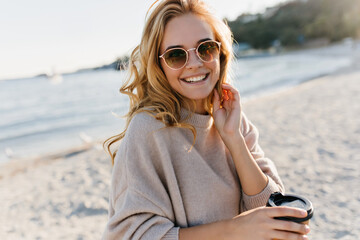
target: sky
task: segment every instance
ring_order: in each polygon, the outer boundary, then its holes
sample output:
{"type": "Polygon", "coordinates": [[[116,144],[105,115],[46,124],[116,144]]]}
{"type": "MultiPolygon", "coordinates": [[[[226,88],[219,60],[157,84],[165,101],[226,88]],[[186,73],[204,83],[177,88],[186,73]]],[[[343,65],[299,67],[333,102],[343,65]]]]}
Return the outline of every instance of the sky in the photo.
{"type": "MultiPolygon", "coordinates": [[[[0,0],[0,79],[7,79],[27,77],[43,73],[51,74],[52,72],[61,73],[74,71],[80,68],[86,68],[99,66],[113,62],[117,57],[130,54],[133,48],[139,43],[145,19],[146,12],[155,0],[30,0],[0,0]]],[[[286,0],[205,0],[214,10],[219,17],[232,20],[242,13],[257,13],[286,0]]]]}

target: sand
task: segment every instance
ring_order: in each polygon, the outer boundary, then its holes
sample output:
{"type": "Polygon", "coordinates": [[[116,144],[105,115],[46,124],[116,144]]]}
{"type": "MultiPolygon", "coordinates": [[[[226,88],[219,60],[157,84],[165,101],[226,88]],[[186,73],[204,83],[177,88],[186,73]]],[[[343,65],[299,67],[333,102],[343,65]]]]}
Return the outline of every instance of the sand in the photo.
{"type": "Polygon", "coordinates": [[[341,239],[343,240],[352,239],[356,240],[360,239],[360,106],[360,72],[356,72],[326,77],[308,82],[284,92],[248,102],[244,106],[244,110],[255,125],[260,129],[260,144],[269,157],[275,161],[280,175],[286,187],[287,192],[302,195],[311,200],[315,208],[314,216],[310,223],[311,229],[310,239],[319,240],[341,239]]]}
{"type": "MultiPolygon", "coordinates": [[[[340,239],[344,240],[360,238],[360,123],[360,71],[339,74],[325,77],[304,83],[291,89],[274,94],[250,100],[243,104],[243,109],[260,131],[260,143],[266,154],[275,162],[288,192],[305,196],[313,202],[315,213],[310,225],[311,229],[310,239],[321,240],[340,239]]],[[[100,239],[107,220],[108,195],[111,172],[110,160],[104,152],[97,147],[82,151],[76,151],[72,154],[57,154],[26,162],[17,161],[1,166],[0,177],[0,239],[100,239]]]]}

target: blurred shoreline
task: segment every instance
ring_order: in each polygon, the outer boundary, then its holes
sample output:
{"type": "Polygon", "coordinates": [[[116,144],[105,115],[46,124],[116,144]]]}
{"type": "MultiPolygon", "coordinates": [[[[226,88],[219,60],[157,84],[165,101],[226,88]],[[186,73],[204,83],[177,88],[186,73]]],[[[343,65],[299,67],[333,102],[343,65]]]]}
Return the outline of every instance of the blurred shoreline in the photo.
{"type": "MultiPolygon", "coordinates": [[[[5,177],[14,175],[20,172],[19,169],[21,165],[26,166],[20,168],[25,169],[29,166],[37,165],[41,162],[52,162],[48,160],[54,160],[64,158],[82,153],[88,151],[92,149],[100,150],[104,151],[102,144],[106,138],[100,139],[94,139],[88,136],[81,136],[85,133],[81,133],[78,137],[82,141],[75,146],[66,148],[66,147],[61,148],[61,146],[59,150],[56,150],[45,153],[29,156],[16,157],[11,159],[5,162],[0,162],[0,180],[5,177]]],[[[360,56],[358,56],[359,61],[355,61],[352,65],[341,69],[330,74],[328,74],[303,81],[296,85],[291,86],[270,91],[264,91],[259,94],[255,94],[248,97],[242,98],[242,104],[246,104],[249,102],[258,101],[262,101],[263,98],[280,95],[285,92],[285,93],[294,89],[296,89],[306,83],[318,80],[319,78],[334,77],[346,75],[355,73],[360,72],[360,56]]]]}
{"type": "MultiPolygon", "coordinates": [[[[352,45],[356,48],[360,41],[359,39],[346,38],[341,41],[331,43],[327,40],[321,39],[315,40],[301,46],[295,47],[284,47],[277,49],[273,47],[263,50],[250,48],[250,49],[243,50],[236,52],[234,49],[237,59],[244,59],[259,58],[275,56],[285,54],[292,54],[298,52],[302,52],[317,49],[327,48],[344,44],[352,45]]],[[[77,69],[72,71],[64,72],[57,73],[64,76],[82,73],[98,71],[109,70],[124,71],[126,63],[129,59],[128,55],[123,57],[119,58],[122,61],[117,60],[108,64],[103,64],[105,65],[77,69]]],[[[0,78],[0,81],[30,80],[38,77],[49,78],[53,74],[45,73],[41,73],[22,77],[6,78],[0,78]]],[[[236,50],[236,45],[233,46],[236,50]]]]}
{"type": "MultiPolygon", "coordinates": [[[[0,120],[0,167],[4,162],[39,158],[73,148],[81,148],[91,142],[100,142],[111,136],[121,132],[125,120],[114,117],[113,113],[120,116],[126,113],[128,105],[126,96],[123,96],[117,92],[126,73],[109,70],[94,71],[63,76],[63,82],[54,85],[41,76],[32,80],[0,82],[0,100],[3,104],[0,111],[6,117],[0,120]]],[[[239,89],[243,103],[255,99],[281,92],[318,77],[346,73],[360,68],[360,41],[354,51],[350,45],[345,43],[326,47],[304,50],[272,56],[237,60],[233,66],[235,70],[233,78],[235,87],[239,89]]]]}

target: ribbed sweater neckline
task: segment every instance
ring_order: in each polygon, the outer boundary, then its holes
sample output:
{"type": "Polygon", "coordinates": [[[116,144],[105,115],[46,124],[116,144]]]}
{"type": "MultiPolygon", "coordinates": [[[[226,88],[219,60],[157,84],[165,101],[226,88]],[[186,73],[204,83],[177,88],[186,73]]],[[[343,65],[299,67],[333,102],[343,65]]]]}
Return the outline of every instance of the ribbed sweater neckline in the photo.
{"type": "Polygon", "coordinates": [[[195,113],[188,110],[184,108],[182,108],[180,113],[181,117],[181,120],[185,120],[185,122],[190,124],[194,126],[194,127],[203,128],[209,128],[211,127],[213,123],[213,119],[211,115],[210,114],[206,115],[195,113]],[[187,117],[190,115],[190,116],[188,119],[187,117]]]}

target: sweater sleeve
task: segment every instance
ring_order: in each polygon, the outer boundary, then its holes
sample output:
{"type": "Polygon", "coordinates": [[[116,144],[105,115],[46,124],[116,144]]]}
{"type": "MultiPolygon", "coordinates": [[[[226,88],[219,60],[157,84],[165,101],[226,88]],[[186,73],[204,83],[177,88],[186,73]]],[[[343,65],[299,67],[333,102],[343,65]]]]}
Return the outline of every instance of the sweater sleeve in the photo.
{"type": "Polygon", "coordinates": [[[258,142],[259,134],[257,129],[247,118],[244,113],[242,116],[242,121],[241,130],[243,134],[246,144],[253,157],[257,163],[260,168],[268,178],[268,182],[265,188],[259,193],[251,196],[246,194],[242,191],[243,203],[242,210],[244,211],[252,209],[261,206],[265,206],[267,201],[269,197],[272,193],[277,191],[284,192],[284,187],[282,182],[278,174],[277,170],[273,161],[266,157],[258,142]]]}
{"type": "Polygon", "coordinates": [[[132,189],[128,189],[119,196],[114,202],[114,213],[110,218],[106,229],[103,236],[103,239],[115,240],[116,239],[156,239],[177,240],[179,228],[174,226],[174,224],[166,215],[163,211],[160,206],[158,206],[150,199],[142,193],[132,189]]]}
{"type": "Polygon", "coordinates": [[[132,121],[117,153],[113,169],[109,203],[109,219],[102,239],[106,240],[125,239],[165,239],[174,240],[178,239],[178,235],[179,227],[175,226],[175,222],[171,200],[167,192],[166,181],[162,171],[161,161],[165,157],[160,154],[161,150],[157,149],[157,144],[151,136],[152,130],[149,126],[149,122],[142,121],[150,116],[141,118],[135,116],[132,121]]]}

